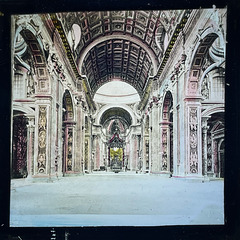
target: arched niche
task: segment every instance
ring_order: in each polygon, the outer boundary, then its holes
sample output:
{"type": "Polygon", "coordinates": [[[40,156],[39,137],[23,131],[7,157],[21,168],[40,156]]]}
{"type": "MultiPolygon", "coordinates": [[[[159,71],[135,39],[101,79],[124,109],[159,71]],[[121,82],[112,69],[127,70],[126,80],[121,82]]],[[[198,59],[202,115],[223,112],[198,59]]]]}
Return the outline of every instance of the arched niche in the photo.
{"type": "Polygon", "coordinates": [[[169,91],[167,91],[164,97],[162,112],[162,119],[163,121],[172,122],[172,115],[173,101],[173,97],[171,92],[169,91]]]}
{"type": "Polygon", "coordinates": [[[202,96],[203,100],[203,101],[207,102],[208,101],[220,101],[224,102],[225,94],[225,69],[221,67],[214,66],[215,64],[211,65],[213,66],[211,70],[210,68],[208,73],[207,73],[201,78],[200,83],[200,92],[202,96]]]}
{"type": "Polygon", "coordinates": [[[162,120],[160,124],[160,139],[161,147],[160,145],[162,155],[161,164],[161,171],[165,172],[169,172],[171,175],[173,172],[173,99],[171,91],[167,91],[164,98],[162,109],[162,120]]]}
{"type": "Polygon", "coordinates": [[[222,108],[213,108],[208,110],[208,111],[204,113],[205,117],[204,118],[206,122],[206,126],[205,131],[203,129],[203,147],[205,154],[205,156],[203,156],[205,161],[206,167],[205,171],[206,171],[208,176],[215,177],[219,177],[223,178],[224,176],[224,164],[225,160],[224,157],[225,144],[224,146],[225,134],[225,114],[222,108]]]}
{"type": "Polygon", "coordinates": [[[73,51],[75,51],[80,41],[82,33],[81,34],[81,29],[79,25],[74,23],[72,26],[71,30],[69,32],[67,37],[70,45],[72,47],[73,51]]]}
{"type": "Polygon", "coordinates": [[[63,119],[64,121],[73,120],[74,118],[74,111],[72,97],[69,91],[67,90],[64,92],[62,104],[63,108],[63,119]]]}
{"type": "Polygon", "coordinates": [[[67,173],[71,173],[74,172],[74,143],[75,133],[74,128],[75,130],[74,114],[73,103],[72,98],[70,92],[66,90],[63,96],[62,104],[63,112],[63,118],[62,116],[63,122],[63,150],[63,157],[62,164],[63,174],[67,173]]]}

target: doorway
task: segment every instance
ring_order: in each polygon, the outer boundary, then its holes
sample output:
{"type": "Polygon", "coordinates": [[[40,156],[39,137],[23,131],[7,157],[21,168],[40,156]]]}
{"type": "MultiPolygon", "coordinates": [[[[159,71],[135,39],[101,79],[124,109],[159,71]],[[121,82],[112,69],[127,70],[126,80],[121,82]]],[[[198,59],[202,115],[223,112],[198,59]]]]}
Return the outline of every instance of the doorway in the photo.
{"type": "Polygon", "coordinates": [[[13,148],[12,157],[12,178],[18,178],[27,177],[27,120],[25,116],[21,114],[17,115],[15,115],[13,119],[13,129],[12,150],[13,148]]]}

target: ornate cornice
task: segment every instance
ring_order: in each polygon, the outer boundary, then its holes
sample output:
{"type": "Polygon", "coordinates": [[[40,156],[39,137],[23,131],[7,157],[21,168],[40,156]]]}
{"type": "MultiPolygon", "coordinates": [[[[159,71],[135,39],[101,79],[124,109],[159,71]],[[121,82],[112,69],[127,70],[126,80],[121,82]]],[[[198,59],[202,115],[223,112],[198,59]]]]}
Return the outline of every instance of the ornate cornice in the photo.
{"type": "Polygon", "coordinates": [[[62,41],[62,43],[65,49],[67,56],[68,59],[74,73],[77,81],[82,81],[83,86],[85,93],[86,91],[87,100],[88,104],[95,110],[96,110],[96,107],[92,99],[91,92],[87,83],[86,79],[81,76],[78,71],[78,69],[76,63],[72,54],[71,48],[69,44],[65,33],[62,25],[61,21],[59,21],[56,14],[54,13],[52,14],[50,14],[51,19],[54,25],[57,30],[62,41]]]}

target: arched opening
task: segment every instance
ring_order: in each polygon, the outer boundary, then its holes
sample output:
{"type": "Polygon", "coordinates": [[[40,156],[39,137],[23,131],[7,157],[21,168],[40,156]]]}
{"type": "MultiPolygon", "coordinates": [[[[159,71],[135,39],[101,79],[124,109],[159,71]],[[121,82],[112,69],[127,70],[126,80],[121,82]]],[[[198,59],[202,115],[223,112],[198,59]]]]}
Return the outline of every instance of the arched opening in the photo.
{"type": "Polygon", "coordinates": [[[163,104],[162,120],[161,125],[161,133],[162,139],[161,139],[162,159],[162,166],[161,170],[164,171],[170,172],[170,175],[172,175],[174,170],[173,161],[173,99],[172,95],[170,91],[168,91],[165,96],[163,104]]]}
{"type": "Polygon", "coordinates": [[[200,39],[195,48],[190,69],[188,81],[186,85],[187,89],[186,88],[187,97],[185,100],[188,111],[188,134],[187,138],[191,140],[188,146],[188,158],[189,166],[187,171],[191,174],[204,174],[204,176],[219,176],[218,171],[218,143],[219,139],[224,137],[224,117],[221,113],[212,114],[202,118],[202,129],[199,128],[200,124],[200,117],[202,112],[206,111],[212,103],[216,103],[216,105],[222,106],[224,103],[224,78],[225,73],[224,68],[225,64],[224,53],[224,43],[219,44],[222,38],[221,33],[217,32],[210,28],[209,28],[201,34],[200,39]],[[195,102],[191,100],[195,98],[195,102]],[[202,144],[200,143],[202,138],[202,144]]]}
{"type": "Polygon", "coordinates": [[[74,146],[73,142],[74,136],[74,121],[73,123],[74,116],[73,109],[72,98],[69,91],[67,90],[66,90],[63,97],[62,107],[63,109],[63,114],[62,118],[63,122],[62,129],[63,129],[62,133],[63,139],[63,159],[62,164],[63,174],[71,172],[73,172],[74,167],[73,164],[73,156],[74,146]]]}
{"type": "MultiPolygon", "coordinates": [[[[209,50],[214,42],[218,37],[218,35],[214,33],[210,33],[201,40],[196,49],[195,54],[192,60],[192,62],[189,79],[188,78],[188,83],[186,86],[188,95],[194,95],[198,94],[198,90],[200,93],[200,90],[199,81],[198,81],[204,72],[206,70],[212,65],[214,64],[214,55],[217,53],[213,52],[212,53],[209,50]]],[[[207,88],[205,91],[205,94],[208,98],[207,92],[207,88]]]]}
{"type": "Polygon", "coordinates": [[[224,176],[224,149],[225,145],[224,140],[224,133],[225,125],[224,116],[224,112],[218,112],[212,114],[207,121],[207,127],[208,125],[207,133],[207,137],[206,146],[203,145],[203,148],[206,148],[207,154],[207,174],[210,176],[220,177],[223,178],[224,176]]]}
{"type": "Polygon", "coordinates": [[[113,124],[113,131],[114,133],[111,139],[109,140],[108,145],[109,156],[108,160],[109,162],[109,166],[112,171],[117,172],[121,171],[124,165],[124,145],[123,138],[122,140],[119,136],[119,129],[116,121],[113,124]]]}
{"type": "Polygon", "coordinates": [[[127,152],[125,140],[129,132],[129,129],[132,124],[132,118],[130,114],[125,109],[117,107],[112,107],[114,108],[107,109],[102,115],[100,119],[100,123],[105,132],[105,136],[107,141],[106,145],[107,151],[107,160],[106,164],[109,169],[116,172],[121,171],[123,167],[127,167],[129,163],[129,152],[127,152]]]}
{"type": "Polygon", "coordinates": [[[111,130],[113,130],[109,127],[112,127],[113,122],[110,120],[119,119],[120,119],[123,125],[121,129],[125,131],[126,131],[126,129],[130,127],[132,123],[132,118],[129,112],[124,109],[120,107],[112,107],[114,108],[107,109],[102,115],[100,120],[100,124],[103,126],[108,126],[108,134],[112,134],[111,130]],[[110,121],[112,122],[109,122],[110,121]]]}
{"type": "Polygon", "coordinates": [[[12,174],[11,172],[12,178],[18,178],[27,177],[28,174],[27,169],[27,119],[23,112],[18,111],[14,111],[13,114],[13,125],[12,146],[12,174]]]}

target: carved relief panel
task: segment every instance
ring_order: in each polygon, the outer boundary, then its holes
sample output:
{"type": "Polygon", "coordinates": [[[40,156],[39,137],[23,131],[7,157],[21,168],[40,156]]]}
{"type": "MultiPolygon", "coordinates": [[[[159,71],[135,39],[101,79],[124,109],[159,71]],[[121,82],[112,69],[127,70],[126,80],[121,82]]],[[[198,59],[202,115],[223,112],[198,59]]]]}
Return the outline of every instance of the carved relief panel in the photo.
{"type": "Polygon", "coordinates": [[[72,166],[73,158],[72,160],[73,152],[73,130],[72,128],[68,128],[67,142],[67,146],[66,153],[67,151],[66,157],[67,155],[66,160],[66,170],[68,171],[72,171],[73,169],[73,164],[72,166]]]}
{"type": "Polygon", "coordinates": [[[212,140],[211,135],[208,131],[207,140],[207,171],[210,172],[212,171],[212,140]]]}
{"type": "Polygon", "coordinates": [[[189,111],[189,146],[190,150],[189,151],[189,167],[190,173],[198,173],[198,138],[197,140],[198,134],[198,123],[197,118],[198,120],[198,115],[197,108],[195,107],[191,107],[189,111]]]}
{"type": "Polygon", "coordinates": [[[162,168],[161,170],[163,171],[167,171],[168,166],[167,162],[168,158],[168,143],[167,145],[168,139],[168,130],[166,129],[162,129],[162,168]]]}
{"type": "Polygon", "coordinates": [[[39,109],[39,113],[38,132],[38,148],[37,167],[37,172],[40,173],[46,173],[46,147],[47,129],[47,107],[45,106],[40,106],[39,109]]]}
{"type": "Polygon", "coordinates": [[[85,159],[85,170],[89,169],[88,168],[88,164],[89,154],[88,155],[89,149],[89,144],[87,139],[85,139],[85,150],[84,148],[85,153],[84,151],[85,155],[84,153],[85,159]]]}

